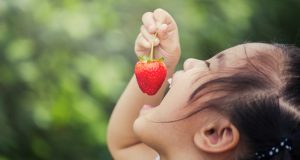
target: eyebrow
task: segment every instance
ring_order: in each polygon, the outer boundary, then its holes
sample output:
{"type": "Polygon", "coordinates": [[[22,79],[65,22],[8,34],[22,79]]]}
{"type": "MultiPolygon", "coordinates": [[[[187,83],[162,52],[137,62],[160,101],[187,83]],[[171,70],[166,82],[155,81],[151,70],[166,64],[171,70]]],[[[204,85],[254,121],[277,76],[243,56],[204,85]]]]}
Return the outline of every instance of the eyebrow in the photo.
{"type": "Polygon", "coordinates": [[[217,61],[218,59],[219,67],[223,67],[225,63],[224,61],[225,55],[224,53],[220,53],[216,55],[216,56],[217,61]]]}
{"type": "Polygon", "coordinates": [[[217,54],[216,58],[219,59],[223,58],[224,57],[224,53],[220,53],[218,54],[217,54]]]}

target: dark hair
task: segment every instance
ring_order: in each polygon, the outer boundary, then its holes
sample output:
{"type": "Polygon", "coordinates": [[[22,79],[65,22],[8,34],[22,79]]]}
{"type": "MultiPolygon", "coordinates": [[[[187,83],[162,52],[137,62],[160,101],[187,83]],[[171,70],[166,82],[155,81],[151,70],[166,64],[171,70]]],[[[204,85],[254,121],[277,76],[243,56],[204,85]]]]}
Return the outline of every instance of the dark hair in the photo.
{"type": "Polygon", "coordinates": [[[258,52],[254,57],[247,57],[247,64],[235,69],[235,73],[224,77],[218,77],[207,82],[198,87],[193,93],[190,98],[190,103],[197,104],[198,100],[209,94],[219,92],[219,96],[209,100],[201,104],[202,108],[212,109],[227,116],[238,129],[240,133],[240,142],[236,150],[236,159],[241,160],[251,160],[258,159],[257,153],[266,153],[276,147],[279,143],[284,141],[288,142],[291,147],[284,148],[277,154],[271,156],[259,157],[263,159],[278,160],[296,160],[300,159],[300,92],[300,49],[292,46],[276,45],[276,49],[272,50],[258,52]]]}

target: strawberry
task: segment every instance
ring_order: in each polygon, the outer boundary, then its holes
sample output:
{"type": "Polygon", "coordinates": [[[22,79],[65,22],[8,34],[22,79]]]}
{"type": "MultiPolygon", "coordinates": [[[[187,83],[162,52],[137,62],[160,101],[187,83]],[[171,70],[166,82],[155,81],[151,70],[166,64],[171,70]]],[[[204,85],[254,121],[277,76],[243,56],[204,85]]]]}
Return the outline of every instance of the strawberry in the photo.
{"type": "Polygon", "coordinates": [[[166,77],[167,71],[166,66],[163,61],[163,58],[157,59],[153,59],[146,56],[142,56],[144,57],[140,57],[138,62],[136,63],[135,68],[135,75],[139,86],[143,93],[145,93],[149,95],[155,95],[162,85],[166,77]]]}

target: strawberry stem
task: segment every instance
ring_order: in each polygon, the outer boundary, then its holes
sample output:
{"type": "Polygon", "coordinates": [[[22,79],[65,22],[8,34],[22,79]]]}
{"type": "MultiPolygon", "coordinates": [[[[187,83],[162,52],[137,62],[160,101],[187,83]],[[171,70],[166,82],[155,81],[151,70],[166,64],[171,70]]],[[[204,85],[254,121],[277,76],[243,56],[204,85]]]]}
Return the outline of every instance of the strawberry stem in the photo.
{"type": "Polygon", "coordinates": [[[151,44],[150,60],[152,61],[153,60],[154,48],[154,42],[156,38],[158,33],[157,32],[154,34],[154,38],[151,44]]]}

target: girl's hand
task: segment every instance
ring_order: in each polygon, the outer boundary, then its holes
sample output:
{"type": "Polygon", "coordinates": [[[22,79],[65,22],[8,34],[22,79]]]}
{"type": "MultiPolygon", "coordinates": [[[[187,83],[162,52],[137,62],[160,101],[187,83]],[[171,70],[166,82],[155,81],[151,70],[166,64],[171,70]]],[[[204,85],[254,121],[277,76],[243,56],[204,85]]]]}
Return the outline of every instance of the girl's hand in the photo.
{"type": "Polygon", "coordinates": [[[169,13],[162,9],[157,9],[153,12],[147,12],[143,14],[142,20],[143,24],[141,27],[139,35],[137,37],[135,44],[135,51],[137,56],[149,55],[151,48],[153,42],[155,48],[155,52],[154,57],[157,58],[164,57],[166,66],[167,66],[169,72],[173,72],[179,60],[180,56],[180,48],[178,31],[177,24],[169,13]]]}

